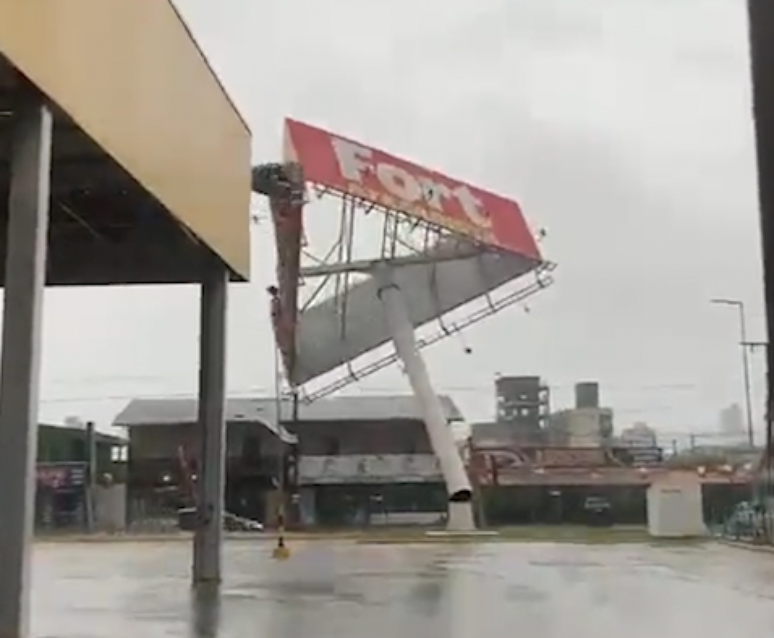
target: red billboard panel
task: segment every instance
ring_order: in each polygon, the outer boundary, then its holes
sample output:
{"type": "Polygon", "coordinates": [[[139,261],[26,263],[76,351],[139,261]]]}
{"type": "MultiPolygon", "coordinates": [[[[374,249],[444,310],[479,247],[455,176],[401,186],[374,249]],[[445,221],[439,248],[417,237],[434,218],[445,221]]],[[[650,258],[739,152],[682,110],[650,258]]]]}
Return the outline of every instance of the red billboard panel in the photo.
{"type": "Polygon", "coordinates": [[[286,119],[285,160],[300,163],[307,181],[340,193],[356,196],[380,206],[418,218],[475,240],[541,262],[539,249],[517,203],[373,148],[307,124],[286,119]]]}

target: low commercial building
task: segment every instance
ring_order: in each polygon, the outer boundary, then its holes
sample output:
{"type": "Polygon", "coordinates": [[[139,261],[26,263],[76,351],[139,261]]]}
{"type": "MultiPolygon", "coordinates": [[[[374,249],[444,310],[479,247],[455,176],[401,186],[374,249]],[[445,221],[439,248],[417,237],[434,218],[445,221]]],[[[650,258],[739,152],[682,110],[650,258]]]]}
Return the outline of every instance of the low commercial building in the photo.
{"type": "MultiPolygon", "coordinates": [[[[235,514],[273,525],[281,496],[287,498],[288,522],[294,525],[321,525],[334,527],[356,524],[394,524],[434,520],[445,514],[446,500],[442,477],[414,396],[359,396],[327,398],[300,405],[295,416],[290,402],[267,398],[230,398],[226,405],[227,437],[227,469],[226,508],[235,514]],[[283,468],[285,488],[280,495],[278,489],[283,468]]],[[[129,448],[128,483],[131,516],[135,522],[170,521],[179,507],[189,505],[197,464],[196,400],[190,399],[136,399],[117,416],[114,425],[128,428],[129,448]]],[[[440,397],[449,423],[461,420],[460,412],[448,397],[440,397]]]]}
{"type": "Polygon", "coordinates": [[[721,520],[732,504],[750,494],[752,474],[743,467],[705,467],[686,470],[668,467],[662,461],[660,452],[656,447],[644,465],[629,449],[620,447],[496,446],[471,444],[465,454],[473,481],[484,500],[483,510],[489,524],[554,523],[576,523],[584,521],[585,502],[590,498],[604,498],[611,504],[615,522],[623,524],[643,524],[646,520],[646,491],[652,482],[684,474],[699,478],[705,493],[706,520],[710,521],[721,520]]]}
{"type": "MultiPolygon", "coordinates": [[[[36,475],[35,523],[37,531],[46,532],[84,529],[88,524],[87,494],[91,444],[89,431],[83,427],[71,427],[41,423],[39,427],[36,475]]],[[[93,449],[95,453],[94,468],[98,482],[104,482],[106,476],[110,482],[122,480],[125,441],[119,437],[95,432],[93,449]]]]}
{"type": "MultiPolygon", "coordinates": [[[[174,525],[179,508],[194,505],[194,484],[197,478],[199,462],[198,414],[196,398],[170,399],[137,399],[130,402],[114,420],[114,426],[126,428],[129,448],[127,471],[128,506],[130,524],[137,528],[174,525]]],[[[297,439],[278,423],[276,402],[268,399],[249,399],[235,398],[227,400],[225,416],[227,426],[226,509],[233,513],[250,519],[264,521],[271,506],[270,493],[279,485],[281,468],[297,439]]]]}
{"type": "MultiPolygon", "coordinates": [[[[393,525],[433,523],[446,514],[447,501],[445,488],[438,462],[433,453],[419,406],[412,395],[347,397],[319,400],[310,405],[293,427],[299,441],[298,504],[298,522],[303,525],[319,525],[333,527],[352,525],[393,525]]],[[[450,397],[440,396],[441,402],[449,425],[463,418],[450,397]]]]}

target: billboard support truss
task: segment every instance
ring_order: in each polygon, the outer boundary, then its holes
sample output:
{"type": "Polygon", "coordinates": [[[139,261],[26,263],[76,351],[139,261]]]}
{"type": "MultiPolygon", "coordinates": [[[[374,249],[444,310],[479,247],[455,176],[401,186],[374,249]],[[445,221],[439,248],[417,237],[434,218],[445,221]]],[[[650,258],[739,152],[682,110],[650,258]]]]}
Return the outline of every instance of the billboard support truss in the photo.
{"type": "MultiPolygon", "coordinates": [[[[553,283],[552,273],[556,265],[550,262],[544,262],[537,271],[533,281],[505,291],[497,291],[501,294],[487,293],[485,306],[476,308],[461,318],[452,322],[445,320],[440,314],[435,321],[435,328],[427,334],[416,339],[417,349],[422,350],[441,341],[461,335],[464,330],[510,307],[524,302],[553,283]]],[[[346,364],[343,373],[310,390],[302,388],[300,395],[302,401],[308,403],[329,396],[394,364],[399,360],[395,350],[388,350],[376,358],[360,364],[351,361],[346,364]]]]}

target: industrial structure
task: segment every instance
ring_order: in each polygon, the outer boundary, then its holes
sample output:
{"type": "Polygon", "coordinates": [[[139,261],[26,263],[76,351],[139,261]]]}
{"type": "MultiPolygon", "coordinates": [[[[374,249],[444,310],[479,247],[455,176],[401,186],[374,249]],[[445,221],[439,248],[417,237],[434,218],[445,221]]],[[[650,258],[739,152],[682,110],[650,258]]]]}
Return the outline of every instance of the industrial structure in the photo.
{"type": "Polygon", "coordinates": [[[611,408],[600,405],[600,390],[598,382],[578,382],[575,386],[575,400],[574,407],[560,410],[551,414],[546,429],[546,441],[555,445],[565,445],[571,447],[608,447],[613,444],[614,422],[614,416],[611,408]]]}
{"type": "Polygon", "coordinates": [[[472,440],[477,445],[524,445],[541,446],[545,445],[579,447],[596,447],[612,444],[613,424],[613,410],[599,405],[600,392],[598,382],[582,382],[575,385],[575,407],[551,411],[550,388],[547,382],[538,376],[497,376],[495,380],[495,420],[490,422],[479,422],[471,425],[472,440]]]}
{"type": "Polygon", "coordinates": [[[517,203],[355,141],[289,118],[285,124],[283,163],[258,166],[253,173],[253,188],[269,198],[275,230],[277,259],[277,286],[272,289],[274,329],[291,392],[307,401],[317,400],[395,362],[399,362],[419,403],[432,448],[440,463],[447,489],[450,529],[467,530],[474,528],[471,485],[420,351],[424,346],[461,332],[465,327],[527,298],[550,284],[552,265],[545,261],[517,203]],[[314,204],[316,215],[304,218],[304,207],[314,204]],[[324,218],[325,224],[315,227],[314,217],[324,218]]]}
{"type": "Polygon", "coordinates": [[[47,285],[86,285],[202,283],[201,324],[200,420],[204,474],[200,491],[208,512],[197,527],[194,555],[194,580],[218,582],[221,574],[223,398],[227,281],[249,278],[250,132],[209,67],[171,1],[75,0],[68,2],[28,2],[24,0],[0,0],[0,230],[0,269],[5,292],[0,389],[0,635],[21,638],[29,636],[30,557],[34,513],[35,469],[43,287],[47,285]]]}
{"type": "Polygon", "coordinates": [[[537,443],[541,441],[543,433],[548,423],[550,412],[550,389],[538,376],[497,376],[495,386],[497,404],[496,411],[496,422],[506,427],[514,439],[526,443],[537,443]]]}

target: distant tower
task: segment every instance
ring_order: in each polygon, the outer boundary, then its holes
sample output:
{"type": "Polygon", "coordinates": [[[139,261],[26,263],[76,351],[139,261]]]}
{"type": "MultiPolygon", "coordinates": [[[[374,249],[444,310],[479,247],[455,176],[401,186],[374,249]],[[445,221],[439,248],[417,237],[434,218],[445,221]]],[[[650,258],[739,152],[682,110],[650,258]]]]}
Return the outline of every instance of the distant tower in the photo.
{"type": "Polygon", "coordinates": [[[741,437],[745,435],[745,431],[742,410],[738,404],[735,403],[721,410],[719,417],[719,425],[720,433],[726,436],[733,437],[737,436],[741,437]]]}
{"type": "Polygon", "coordinates": [[[550,411],[550,390],[542,381],[540,377],[534,376],[508,376],[496,378],[496,396],[497,402],[496,419],[500,423],[508,426],[514,438],[523,442],[537,444],[542,442],[543,433],[550,411]]]}
{"type": "Polygon", "coordinates": [[[575,408],[596,408],[600,407],[600,399],[599,382],[590,382],[580,382],[575,385],[575,408]]]}

